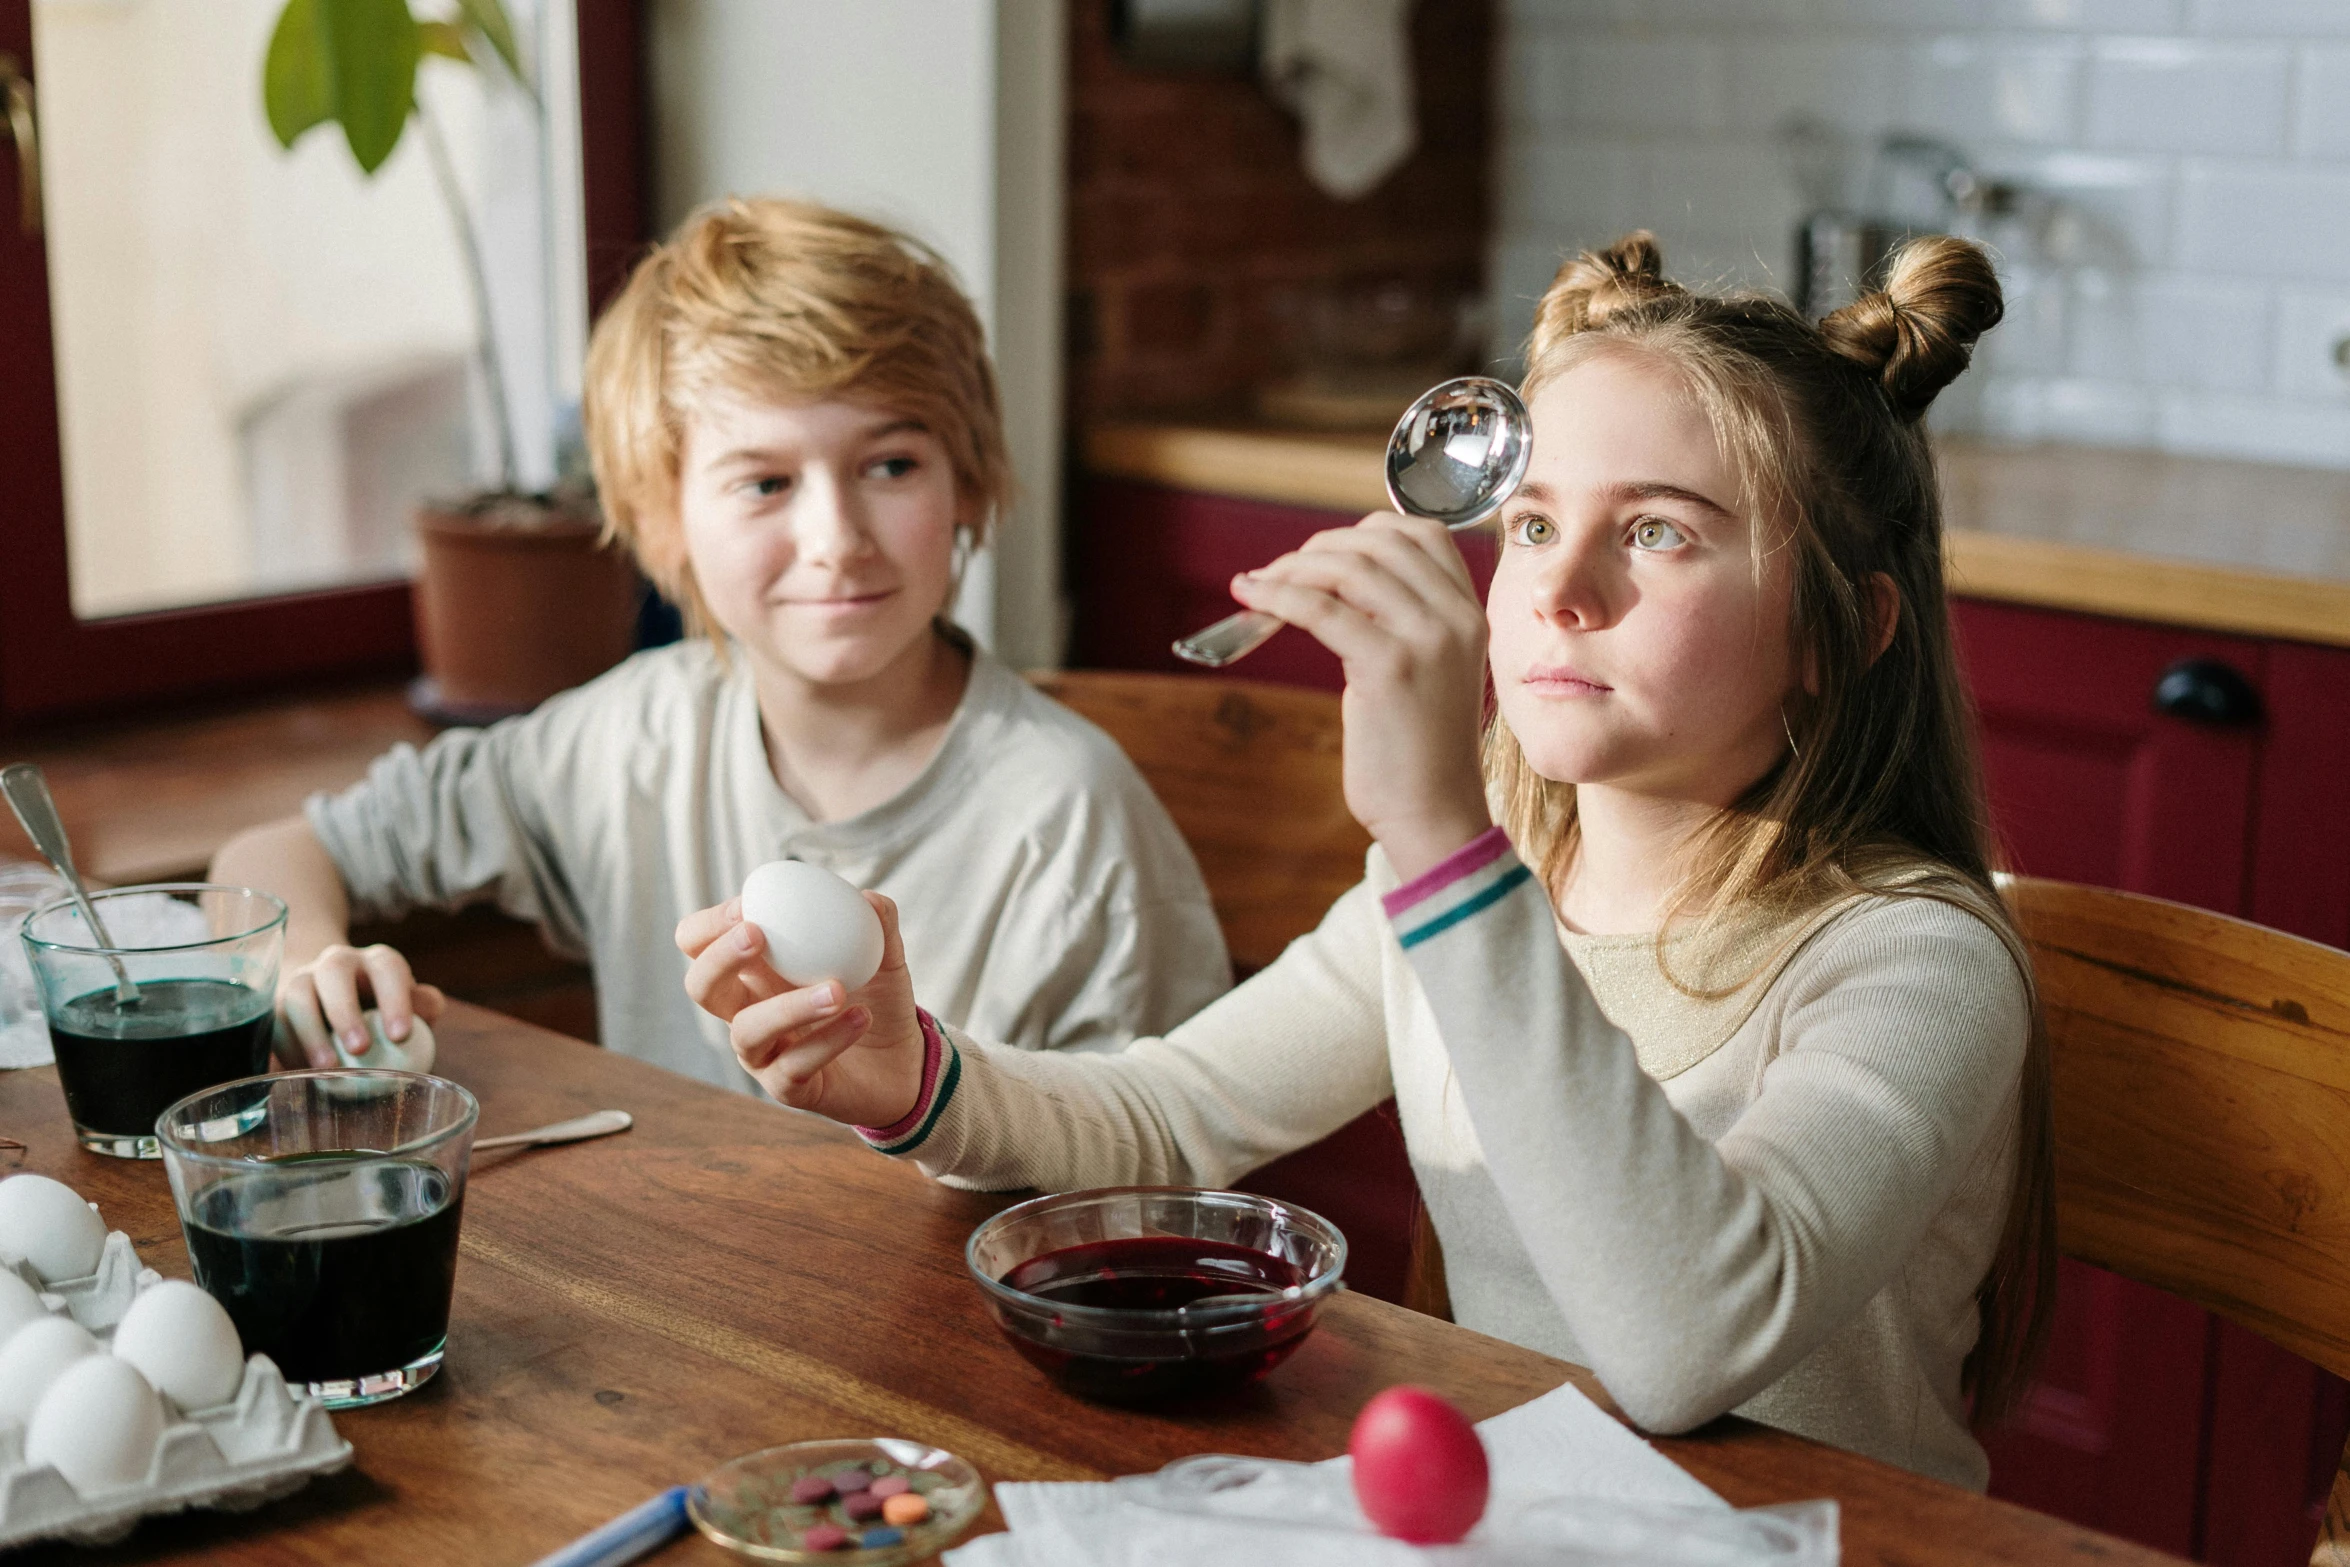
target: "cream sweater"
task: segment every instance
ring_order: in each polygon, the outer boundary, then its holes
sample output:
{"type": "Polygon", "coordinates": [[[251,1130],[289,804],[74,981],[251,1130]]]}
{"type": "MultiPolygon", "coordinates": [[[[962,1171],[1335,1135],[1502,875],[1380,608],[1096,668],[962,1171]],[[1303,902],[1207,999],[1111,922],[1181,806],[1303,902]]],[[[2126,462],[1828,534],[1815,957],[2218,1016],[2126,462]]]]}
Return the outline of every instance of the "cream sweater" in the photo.
{"type": "Polygon", "coordinates": [[[2012,1182],[2020,1073],[2029,1027],[2028,987],[2005,941],[1985,920],[1937,898],[1869,894],[1789,926],[1750,929],[1689,964],[1681,979],[1749,979],[1720,998],[1695,1000],[1660,976],[1652,938],[1563,937],[1547,898],[1497,830],[1402,889],[1374,847],[1365,879],[1274,965],[1175,1031],[1106,1057],[1022,1056],[940,1029],[916,1112],[867,1140],[955,1183],[990,1189],[1160,1183],[1217,1186],[1326,1134],[1393,1092],[1463,1325],[1590,1366],[1633,1420],[1652,1431],[1683,1431],[1727,1410],[1978,1490],[1988,1462],[1967,1427],[1959,1370],[1979,1331],[1974,1294],[1996,1251],[2012,1182]]]}

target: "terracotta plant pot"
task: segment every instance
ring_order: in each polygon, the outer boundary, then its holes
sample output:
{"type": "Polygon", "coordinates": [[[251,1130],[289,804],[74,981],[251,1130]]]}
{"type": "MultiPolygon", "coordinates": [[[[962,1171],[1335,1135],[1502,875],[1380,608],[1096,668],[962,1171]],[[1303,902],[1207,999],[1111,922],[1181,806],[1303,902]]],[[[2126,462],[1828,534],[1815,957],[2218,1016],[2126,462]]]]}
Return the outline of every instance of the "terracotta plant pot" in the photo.
{"type": "Polygon", "coordinates": [[[470,507],[425,507],[416,517],[424,556],[413,598],[423,675],[411,690],[411,705],[426,716],[443,722],[484,723],[531,709],[549,696],[591,679],[629,655],[634,643],[639,590],[638,574],[624,551],[598,547],[599,523],[590,515],[523,498],[505,497],[470,507]]]}

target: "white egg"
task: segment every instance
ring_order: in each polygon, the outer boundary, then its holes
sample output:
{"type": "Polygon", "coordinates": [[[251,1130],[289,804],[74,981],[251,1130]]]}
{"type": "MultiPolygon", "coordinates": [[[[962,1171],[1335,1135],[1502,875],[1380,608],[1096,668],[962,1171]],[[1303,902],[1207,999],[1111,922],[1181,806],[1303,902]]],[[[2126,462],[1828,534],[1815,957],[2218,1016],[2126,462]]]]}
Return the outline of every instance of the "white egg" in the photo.
{"type": "Polygon", "coordinates": [[[97,1340],[69,1317],[48,1315],[22,1326],[0,1346],[0,1423],[20,1425],[27,1421],[53,1382],[79,1360],[101,1353],[97,1340]]]}
{"type": "Polygon", "coordinates": [[[836,979],[851,991],[870,981],[882,962],[884,939],[880,918],[855,887],[825,869],[799,861],[778,861],[760,865],[747,876],[741,896],[744,918],[765,933],[767,961],[782,977],[801,987],[836,979]]]}
{"type": "Polygon", "coordinates": [[[185,1280],[165,1280],[139,1293],[118,1325],[111,1345],[114,1356],[134,1366],[148,1381],[186,1411],[211,1408],[234,1399],[242,1380],[245,1359],[237,1332],[225,1309],[203,1289],[185,1280]]]}
{"type": "Polygon", "coordinates": [[[27,1464],[53,1466],[76,1491],[86,1496],[138,1484],[147,1478],[165,1427],[164,1410],[155,1390],[128,1362],[100,1354],[73,1364],[51,1384],[34,1412],[26,1433],[24,1451],[27,1464]]]}
{"type": "Polygon", "coordinates": [[[0,1250],[27,1259],[46,1282],[85,1277],[96,1269],[107,1234],[96,1212],[68,1186],[38,1174],[21,1173],[0,1181],[0,1250]]]}
{"type": "Polygon", "coordinates": [[[19,1327],[48,1315],[37,1294],[15,1271],[0,1267],[0,1345],[4,1343],[19,1327]]]}
{"type": "Polygon", "coordinates": [[[429,1026],[420,1018],[412,1018],[408,1040],[397,1043],[390,1039],[379,1011],[370,1008],[362,1016],[371,1037],[371,1048],[362,1056],[354,1056],[347,1051],[339,1038],[334,1042],[337,1059],[344,1067],[430,1073],[437,1054],[436,1040],[429,1026]]]}

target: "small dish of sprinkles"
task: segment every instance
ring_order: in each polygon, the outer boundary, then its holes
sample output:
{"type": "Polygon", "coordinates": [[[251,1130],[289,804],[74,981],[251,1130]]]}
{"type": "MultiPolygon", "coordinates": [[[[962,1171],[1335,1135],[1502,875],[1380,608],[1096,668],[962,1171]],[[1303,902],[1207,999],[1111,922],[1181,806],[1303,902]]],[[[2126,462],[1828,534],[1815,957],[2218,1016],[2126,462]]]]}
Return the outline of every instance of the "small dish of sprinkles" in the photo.
{"type": "Polygon", "coordinates": [[[688,1493],[688,1514],[703,1535],[738,1553],[763,1561],[836,1564],[840,1567],[882,1567],[925,1559],[944,1549],[975,1519],[985,1504],[984,1484],[975,1469],[950,1453],[910,1440],[884,1438],[801,1442],[767,1449],[729,1461],[701,1479],[688,1493]]]}

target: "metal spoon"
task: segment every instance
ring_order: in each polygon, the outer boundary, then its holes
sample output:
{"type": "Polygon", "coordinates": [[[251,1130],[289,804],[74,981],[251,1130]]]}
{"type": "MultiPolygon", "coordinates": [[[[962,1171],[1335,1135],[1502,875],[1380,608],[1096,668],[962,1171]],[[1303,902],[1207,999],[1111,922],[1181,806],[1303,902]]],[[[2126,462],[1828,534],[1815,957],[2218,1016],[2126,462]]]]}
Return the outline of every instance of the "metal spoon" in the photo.
{"type": "MultiPolygon", "coordinates": [[[[1388,498],[1399,511],[1435,519],[1456,532],[1482,523],[1499,511],[1524,478],[1532,448],[1531,420],[1518,394],[1503,382],[1473,375],[1446,381],[1421,396],[1401,417],[1387,446],[1384,477],[1388,498]]],[[[1284,624],[1271,614],[1246,609],[1172,644],[1178,657],[1210,668],[1224,667],[1255,651],[1284,624]]]]}
{"type": "Polygon", "coordinates": [[[599,1111],[525,1132],[475,1140],[471,1146],[474,1151],[503,1147],[569,1143],[628,1131],[634,1122],[629,1112],[614,1109],[599,1111]]]}
{"type": "MultiPolygon", "coordinates": [[[[80,913],[101,948],[112,949],[115,945],[73,863],[70,845],[41,770],[33,763],[16,763],[0,769],[0,788],[33,844],[66,883],[80,913]]],[[[119,957],[110,949],[103,953],[113,972],[118,1007],[136,1006],[142,997],[119,957]]]]}

